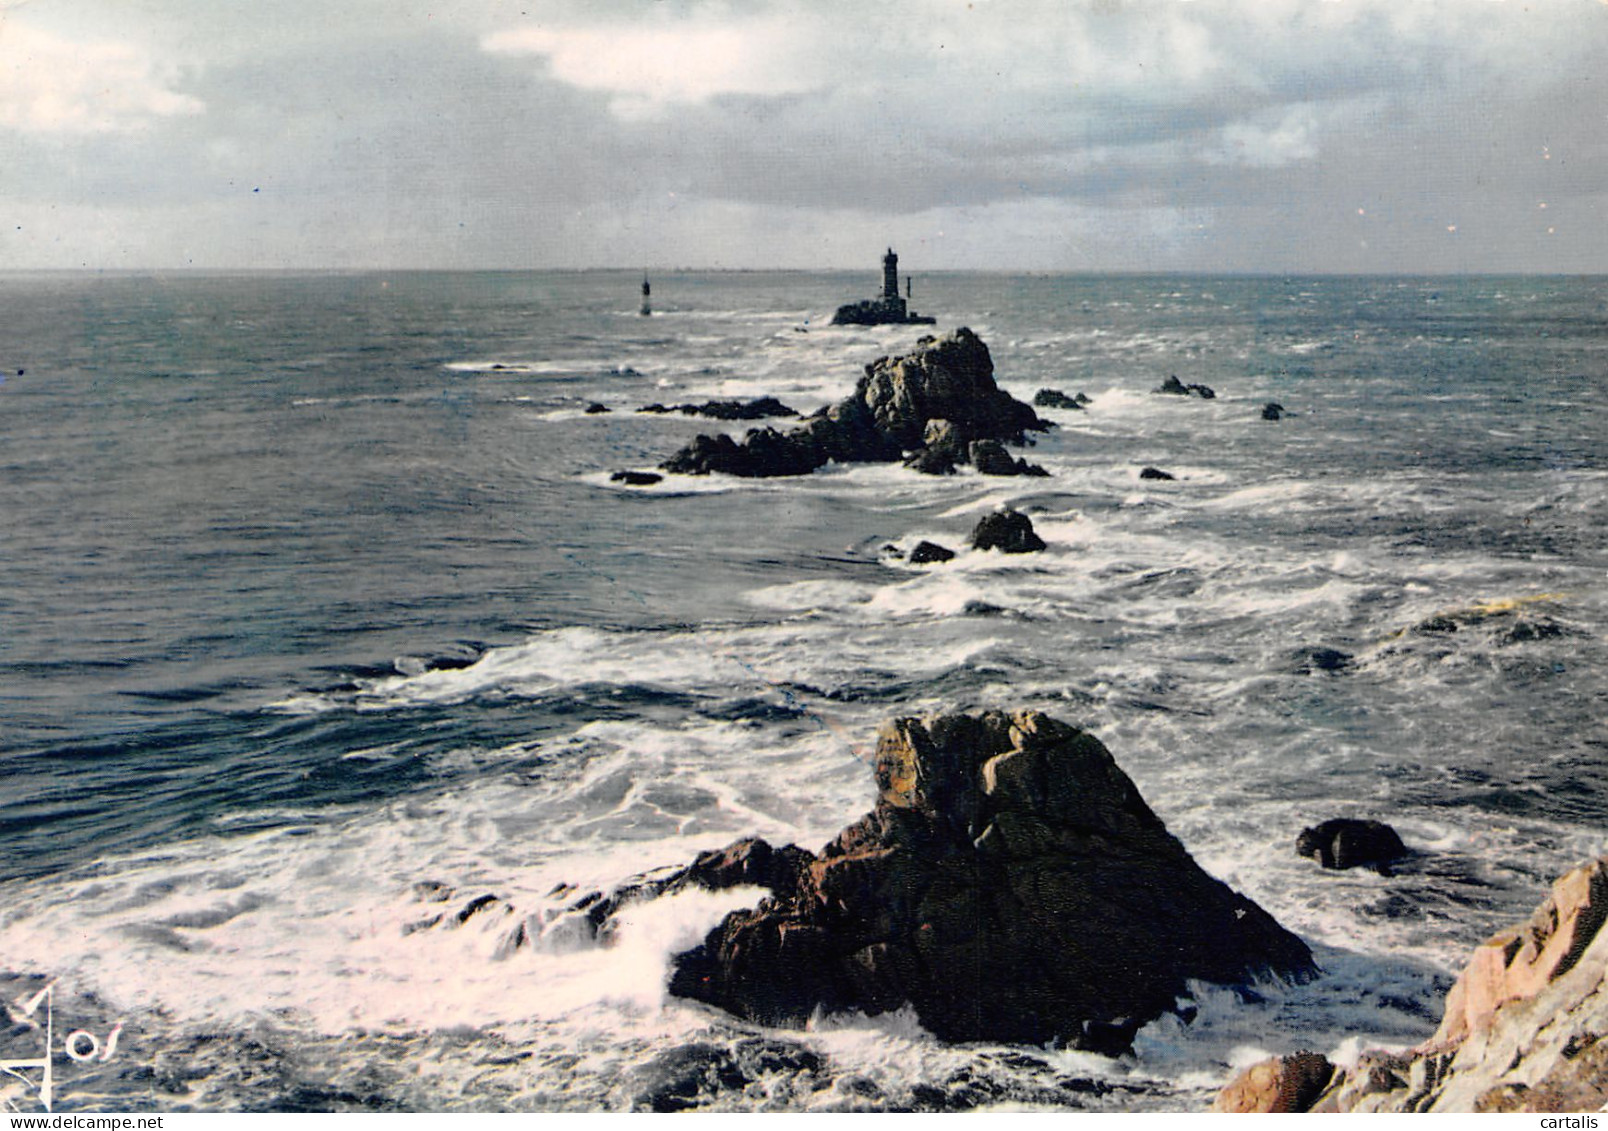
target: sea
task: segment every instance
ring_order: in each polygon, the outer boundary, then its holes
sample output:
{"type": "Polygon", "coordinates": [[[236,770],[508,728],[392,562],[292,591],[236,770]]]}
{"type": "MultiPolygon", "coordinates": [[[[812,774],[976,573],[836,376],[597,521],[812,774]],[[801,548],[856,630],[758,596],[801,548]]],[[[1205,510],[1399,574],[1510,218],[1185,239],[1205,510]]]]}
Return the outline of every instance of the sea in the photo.
{"type": "Polygon", "coordinates": [[[876,273],[663,271],[643,318],[637,272],[0,274],[0,755],[0,1108],[10,1111],[627,1111],[1203,1110],[1234,1070],[1272,1053],[1409,1047],[1435,1031],[1444,993],[1475,943],[1529,914],[1556,875],[1608,848],[1608,278],[917,274],[911,303],[938,326],[830,327],[834,307],[876,291],[876,273]],[[1200,986],[1116,1059],[1064,1048],[938,1043],[911,1013],[818,1016],[805,1031],[769,1030],[665,993],[670,959],[759,892],[686,893],[633,907],[608,945],[556,925],[574,898],[750,835],[817,849],[872,806],[875,734],[888,718],[985,708],[1038,709],[1097,734],[1193,858],[1307,940],[1324,972],[1308,985],[1200,986]],[[619,469],[651,470],[699,433],[750,428],[639,407],[773,395],[804,414],[848,395],[867,363],[962,325],[988,343],[1001,387],[1025,401],[1045,387],[1090,398],[1022,453],[1049,478],[927,477],[894,465],[837,465],[785,479],[672,476],[645,488],[611,481],[619,469]],[[1336,816],[1386,820],[1413,852],[1388,873],[1325,870],[1294,850],[1302,828],[1336,816]],[[1019,557],[966,548],[978,518],[1007,504],[1027,514],[1049,548],[1019,557]],[[923,539],[958,551],[952,562],[914,567],[904,555],[923,539]],[[1153,393],[1169,375],[1216,390],[1211,400],[1153,393]],[[502,944],[517,920],[539,938],[510,954],[502,944]],[[500,901],[458,925],[456,911],[487,894],[500,901]]]}

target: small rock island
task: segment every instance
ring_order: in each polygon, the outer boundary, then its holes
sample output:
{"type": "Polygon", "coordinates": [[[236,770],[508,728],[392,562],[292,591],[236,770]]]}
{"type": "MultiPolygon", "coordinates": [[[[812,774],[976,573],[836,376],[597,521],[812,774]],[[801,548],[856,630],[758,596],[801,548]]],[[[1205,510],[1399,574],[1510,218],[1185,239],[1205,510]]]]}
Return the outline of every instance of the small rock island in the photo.
{"type": "Polygon", "coordinates": [[[920,315],[908,309],[907,300],[899,295],[897,263],[899,259],[890,246],[883,259],[883,290],[879,297],[840,306],[832,319],[831,325],[871,325],[910,324],[931,325],[937,323],[934,317],[920,315]]]}

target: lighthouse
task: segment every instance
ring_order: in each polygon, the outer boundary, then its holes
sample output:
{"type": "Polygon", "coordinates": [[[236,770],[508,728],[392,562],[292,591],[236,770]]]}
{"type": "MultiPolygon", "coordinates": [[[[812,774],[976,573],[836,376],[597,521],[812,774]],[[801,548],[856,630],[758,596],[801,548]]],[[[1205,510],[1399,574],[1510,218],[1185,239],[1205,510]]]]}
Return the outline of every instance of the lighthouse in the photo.
{"type": "Polygon", "coordinates": [[[903,324],[930,325],[936,323],[936,318],[916,314],[908,308],[907,297],[900,297],[898,281],[898,256],[889,246],[883,258],[883,285],[879,297],[839,306],[832,320],[832,325],[884,325],[903,324]]]}
{"type": "Polygon", "coordinates": [[[651,315],[650,295],[651,293],[649,281],[645,274],[641,287],[641,300],[640,315],[647,316],[651,315]]]}

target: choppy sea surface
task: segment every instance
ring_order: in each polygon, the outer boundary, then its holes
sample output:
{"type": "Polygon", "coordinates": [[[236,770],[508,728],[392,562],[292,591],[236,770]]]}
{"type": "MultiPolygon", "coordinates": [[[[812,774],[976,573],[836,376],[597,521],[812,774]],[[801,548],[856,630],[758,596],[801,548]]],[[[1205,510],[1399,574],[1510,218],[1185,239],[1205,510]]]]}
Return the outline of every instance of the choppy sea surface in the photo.
{"type": "MultiPolygon", "coordinates": [[[[638,277],[625,273],[0,276],[0,994],[9,1010],[0,1059],[34,1057],[52,1013],[55,1109],[916,1110],[976,1107],[1197,1111],[1235,1067],[1272,1051],[1411,1045],[1434,1030],[1448,983],[1473,943],[1529,911],[1558,872],[1607,847],[1608,777],[1608,279],[916,276],[913,306],[988,342],[1001,385],[1024,401],[1045,386],[1093,398],[1025,454],[1052,478],[925,477],[895,466],[833,466],[801,479],[671,478],[645,489],[610,483],[612,470],[653,467],[697,433],[748,427],[634,412],[640,405],[773,395],[805,413],[848,394],[866,362],[911,348],[922,327],[829,328],[832,308],[876,289],[867,273],[656,274],[652,318],[637,315],[638,277]],[[1096,732],[1196,860],[1309,941],[1326,973],[1310,986],[1198,990],[1192,1009],[1144,1029],[1131,1056],[933,1041],[911,1015],[823,1017],[806,1032],[767,1031],[664,993],[668,961],[754,892],[672,897],[638,909],[609,949],[561,932],[499,959],[506,918],[409,929],[486,893],[538,916],[559,884],[597,888],[751,834],[816,849],[872,805],[875,728],[888,717],[984,707],[1035,707],[1096,732]],[[1392,875],[1324,872],[1292,846],[1301,827],[1335,815],[1387,819],[1416,853],[1392,875]],[[1021,558],[963,548],[975,519],[1006,502],[1028,513],[1050,548],[1021,558]],[[962,551],[950,564],[914,568],[894,554],[926,538],[962,551]],[[1216,389],[1212,401],[1152,394],[1169,373],[1216,389]]],[[[0,1077],[0,1105],[38,1111],[38,1071],[0,1077]]]]}

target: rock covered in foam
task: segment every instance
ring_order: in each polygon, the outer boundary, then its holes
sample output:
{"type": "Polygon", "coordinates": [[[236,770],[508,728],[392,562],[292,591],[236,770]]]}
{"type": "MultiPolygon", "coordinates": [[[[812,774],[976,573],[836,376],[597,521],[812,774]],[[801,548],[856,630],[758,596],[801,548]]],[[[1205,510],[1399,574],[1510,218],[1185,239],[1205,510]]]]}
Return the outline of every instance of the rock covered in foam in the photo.
{"type": "Polygon", "coordinates": [[[1152,812],[1107,750],[1093,736],[1035,711],[894,720],[881,732],[877,757],[878,803],[754,909],[729,915],[698,948],[679,957],[670,990],[768,1025],[801,1026],[818,1010],[881,1013],[911,1004],[925,1027],[946,1041],[1057,1042],[1106,1051],[1124,1049],[1140,1026],[1172,1008],[1190,979],[1235,983],[1266,973],[1303,978],[1315,970],[1308,949],[1255,904],[1204,873],[1152,812]]]}
{"type": "Polygon", "coordinates": [[[1010,508],[983,516],[976,525],[969,539],[970,543],[975,549],[984,550],[997,549],[1006,554],[1016,554],[1043,551],[1047,545],[1036,532],[1029,517],[1010,508]]]}

